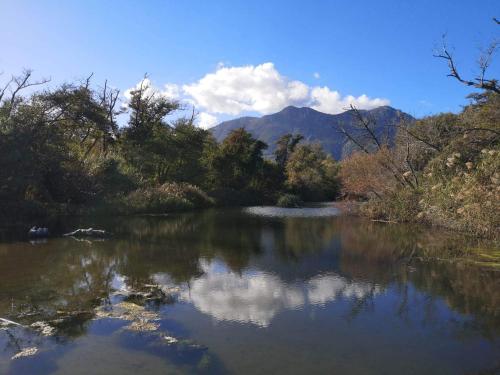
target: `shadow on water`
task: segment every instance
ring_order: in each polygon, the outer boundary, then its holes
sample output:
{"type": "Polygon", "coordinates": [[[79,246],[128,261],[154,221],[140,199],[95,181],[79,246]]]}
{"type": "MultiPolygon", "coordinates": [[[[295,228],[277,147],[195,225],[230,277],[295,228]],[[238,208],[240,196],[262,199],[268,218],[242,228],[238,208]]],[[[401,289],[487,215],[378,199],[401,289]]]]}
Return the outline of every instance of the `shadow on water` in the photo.
{"type": "MultiPolygon", "coordinates": [[[[360,357],[343,335],[350,340],[379,335],[388,342],[399,342],[416,330],[438,345],[448,345],[448,354],[436,359],[436,366],[413,364],[408,370],[442,373],[479,373],[499,365],[494,358],[500,358],[500,273],[497,267],[486,267],[477,250],[491,245],[439,231],[412,226],[379,224],[350,217],[339,217],[315,213],[286,216],[286,211],[264,212],[259,208],[247,213],[236,209],[214,210],[169,216],[102,219],[75,218],[62,224],[61,231],[87,226],[103,228],[115,234],[106,241],[81,241],[71,238],[55,238],[39,243],[20,242],[0,243],[0,317],[22,324],[24,328],[5,324],[0,327],[0,373],[47,374],[71,368],[72,352],[79,353],[88,345],[98,348],[101,340],[110,340],[105,345],[112,348],[110,369],[126,353],[131,356],[150,355],[162,360],[162,364],[150,361],[153,371],[161,372],[167,368],[182,372],[255,372],[273,369],[273,363],[283,372],[318,371],[336,366],[340,373],[357,373],[360,357]],[[282,343],[278,334],[267,336],[282,327],[282,338],[300,329],[302,341],[282,343]],[[275,348],[275,358],[265,367],[259,356],[264,347],[275,348]],[[9,359],[23,348],[38,347],[38,354],[14,360],[9,359]],[[147,321],[155,330],[126,330],[128,324],[147,321]],[[114,316],[109,312],[118,310],[120,305],[133,307],[145,317],[127,312],[114,316]],[[301,366],[293,368],[297,357],[290,357],[295,350],[303,355],[301,366]],[[471,357],[455,361],[454,355],[468,351],[471,357]],[[331,324],[338,331],[337,335],[324,336],[331,324]],[[151,287],[162,289],[162,297],[152,296],[151,287]],[[314,349],[315,344],[325,349],[323,355],[314,349]],[[207,317],[218,324],[216,329],[206,321],[207,317]],[[246,356],[233,353],[237,346],[246,356]]],[[[388,361],[371,363],[380,372],[397,373],[404,365],[388,361]]],[[[417,341],[411,343],[415,358],[427,356],[429,348],[417,341]]],[[[402,348],[392,348],[396,357],[413,358],[402,348]]]]}

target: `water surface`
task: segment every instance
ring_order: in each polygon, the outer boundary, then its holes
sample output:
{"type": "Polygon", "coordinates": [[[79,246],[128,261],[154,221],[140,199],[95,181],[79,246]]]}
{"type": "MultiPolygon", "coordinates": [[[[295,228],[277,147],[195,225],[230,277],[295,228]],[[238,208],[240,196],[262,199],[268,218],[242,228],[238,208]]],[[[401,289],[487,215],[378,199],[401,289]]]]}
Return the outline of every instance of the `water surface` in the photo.
{"type": "Polygon", "coordinates": [[[475,247],[455,234],[411,226],[381,224],[348,217],[339,217],[336,208],[283,209],[257,207],[242,210],[235,209],[215,210],[161,217],[139,217],[77,223],[78,219],[64,221],[67,230],[89,224],[112,231],[114,237],[102,241],[67,238],[55,238],[31,243],[19,241],[0,244],[0,317],[23,325],[0,325],[0,374],[162,374],[166,373],[311,374],[496,374],[500,372],[500,268],[486,265],[469,250],[475,247]],[[28,348],[36,348],[36,353],[11,359],[28,348]]]}

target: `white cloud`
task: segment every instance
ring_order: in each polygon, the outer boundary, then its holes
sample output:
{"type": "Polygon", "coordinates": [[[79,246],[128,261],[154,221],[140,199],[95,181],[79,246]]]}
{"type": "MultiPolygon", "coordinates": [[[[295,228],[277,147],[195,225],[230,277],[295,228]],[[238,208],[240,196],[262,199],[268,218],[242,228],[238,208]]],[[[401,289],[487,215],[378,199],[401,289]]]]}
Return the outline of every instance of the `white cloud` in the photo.
{"type": "Polygon", "coordinates": [[[215,73],[209,73],[195,83],[183,86],[184,92],[193,98],[196,104],[214,113],[223,113],[233,115],[237,115],[243,112],[257,112],[263,114],[275,112],[290,104],[299,104],[307,100],[309,88],[303,83],[299,81],[291,81],[284,77],[277,71],[272,63],[265,63],[257,66],[227,67],[223,66],[218,68],[215,73]]]}
{"type": "Polygon", "coordinates": [[[198,114],[198,120],[197,122],[198,126],[204,129],[208,129],[216,125],[218,121],[216,116],[214,116],[206,112],[202,112],[198,114]]]}
{"type": "MultiPolygon", "coordinates": [[[[273,63],[269,62],[260,65],[252,66],[233,67],[219,66],[215,72],[207,74],[197,82],[183,86],[184,93],[193,99],[196,105],[214,113],[221,113],[233,115],[238,115],[244,112],[257,112],[261,114],[266,114],[278,111],[289,105],[309,106],[320,111],[333,114],[343,112],[351,104],[355,105],[361,109],[369,109],[384,105],[388,105],[390,101],[386,99],[376,98],[371,98],[366,95],[355,97],[351,95],[343,96],[338,92],[327,87],[309,86],[299,80],[291,80],[278,72],[273,63]]],[[[313,77],[320,78],[319,73],[315,72],[313,77]]]]}
{"type": "MultiPolygon", "coordinates": [[[[246,112],[255,112],[261,114],[267,114],[279,111],[288,105],[303,106],[308,106],[325,113],[335,114],[343,112],[352,104],[361,109],[371,109],[379,106],[391,104],[388,99],[378,98],[371,98],[364,94],[357,97],[350,95],[343,96],[337,91],[333,90],[326,86],[310,86],[298,80],[292,80],[280,73],[270,61],[259,65],[251,65],[235,67],[229,67],[221,63],[217,65],[215,72],[208,73],[196,82],[180,86],[175,84],[167,84],[161,89],[154,87],[148,78],[142,81],[150,90],[171,99],[177,99],[203,110],[199,117],[199,126],[208,127],[215,125],[216,121],[215,114],[222,114],[236,116],[246,112]]],[[[125,97],[129,99],[131,88],[125,92],[125,97]]],[[[321,74],[314,72],[314,77],[319,78],[321,74]]],[[[140,87],[141,81],[135,87],[140,87]]]]}
{"type": "Polygon", "coordinates": [[[320,77],[320,73],[316,72],[314,72],[313,75],[314,78],[319,79],[320,77]]]}
{"type": "Polygon", "coordinates": [[[311,91],[311,97],[312,101],[311,106],[312,108],[322,112],[334,114],[344,112],[351,104],[360,109],[370,109],[390,104],[390,100],[377,98],[372,99],[365,95],[364,94],[358,97],[350,95],[343,97],[341,95],[338,91],[333,91],[325,86],[323,87],[314,87],[311,91]]]}
{"type": "Polygon", "coordinates": [[[175,84],[165,84],[163,90],[159,92],[161,95],[170,99],[179,99],[181,95],[179,86],[175,84]]]}
{"type": "Polygon", "coordinates": [[[128,89],[124,92],[124,96],[127,101],[131,99],[132,91],[141,89],[142,88],[147,96],[152,95],[157,95],[162,96],[169,99],[176,100],[180,98],[181,94],[180,87],[175,84],[165,84],[163,89],[156,87],[149,78],[145,78],[140,81],[133,87],[128,89]]]}

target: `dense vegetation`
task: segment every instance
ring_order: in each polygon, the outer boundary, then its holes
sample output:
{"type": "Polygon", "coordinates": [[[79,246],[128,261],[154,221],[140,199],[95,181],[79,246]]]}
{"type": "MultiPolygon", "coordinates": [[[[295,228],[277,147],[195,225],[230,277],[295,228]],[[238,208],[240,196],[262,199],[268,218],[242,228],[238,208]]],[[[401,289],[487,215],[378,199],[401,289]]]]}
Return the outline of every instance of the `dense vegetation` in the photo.
{"type": "Polygon", "coordinates": [[[353,108],[358,118],[358,131],[345,134],[358,147],[358,151],[342,162],[341,178],[343,185],[343,192],[346,196],[364,198],[368,202],[362,206],[362,212],[374,218],[391,221],[417,221],[464,231],[474,235],[498,238],[500,233],[500,86],[496,78],[488,76],[488,69],[492,63],[492,58],[500,43],[494,39],[487,48],[483,50],[478,60],[478,74],[472,78],[467,78],[461,73],[444,40],[443,46],[434,56],[445,61],[449,70],[448,76],[466,86],[478,90],[467,97],[471,100],[459,114],[444,113],[426,117],[415,122],[402,121],[398,124],[394,143],[385,142],[374,133],[375,121],[353,108]]]}
{"type": "MultiPolygon", "coordinates": [[[[483,236],[498,236],[500,224],[500,94],[488,91],[470,96],[471,102],[457,115],[449,113],[426,117],[411,124],[400,124],[394,147],[390,148],[380,142],[375,153],[359,151],[343,161],[341,175],[344,193],[348,196],[369,199],[362,209],[367,216],[390,221],[419,221],[460,230],[483,236]]],[[[370,127],[369,120],[363,126],[370,127]]]]}
{"type": "Polygon", "coordinates": [[[9,220],[41,217],[51,214],[92,213],[116,214],[159,213],[218,205],[233,205],[267,203],[275,204],[281,194],[296,194],[295,201],[333,199],[337,193],[337,164],[316,145],[299,145],[300,137],[287,135],[278,141],[274,160],[264,159],[263,152],[267,146],[242,129],[234,130],[221,144],[217,143],[209,132],[194,126],[194,116],[182,117],[183,109],[178,102],[165,98],[148,86],[147,80],[130,94],[130,98],[120,106],[119,92],[111,89],[107,84],[100,88],[92,87],[90,78],[80,83],[65,84],[54,89],[45,88],[45,82],[33,82],[31,72],[27,71],[7,82],[0,92],[0,218],[9,220]]]}
{"type": "MultiPolygon", "coordinates": [[[[417,221],[469,232],[479,236],[498,237],[500,232],[500,88],[496,79],[485,77],[498,42],[494,41],[479,60],[480,75],[470,80],[462,76],[446,46],[435,56],[447,61],[450,77],[479,90],[469,96],[470,102],[459,114],[443,113],[416,120],[403,114],[398,115],[399,121],[353,107],[341,116],[350,119],[349,126],[337,126],[336,131],[351,154],[339,164],[319,144],[301,143],[303,136],[299,134],[283,134],[272,146],[272,158],[264,158],[267,145],[242,128],[232,129],[220,143],[207,131],[194,126],[195,116],[183,117],[184,109],[179,102],[165,97],[149,86],[146,79],[121,102],[119,92],[106,84],[99,88],[92,87],[90,79],[50,89],[45,88],[46,81],[34,82],[30,70],[8,81],[0,90],[0,220],[32,219],[54,214],[92,213],[109,214],[163,213],[219,205],[275,204],[286,207],[296,207],[307,201],[332,200],[341,192],[344,198],[364,201],[360,212],[379,220],[403,222],[417,221]]],[[[285,115],[298,109],[290,107],[279,113],[285,115]]],[[[323,117],[311,110],[312,115],[323,117]]]]}

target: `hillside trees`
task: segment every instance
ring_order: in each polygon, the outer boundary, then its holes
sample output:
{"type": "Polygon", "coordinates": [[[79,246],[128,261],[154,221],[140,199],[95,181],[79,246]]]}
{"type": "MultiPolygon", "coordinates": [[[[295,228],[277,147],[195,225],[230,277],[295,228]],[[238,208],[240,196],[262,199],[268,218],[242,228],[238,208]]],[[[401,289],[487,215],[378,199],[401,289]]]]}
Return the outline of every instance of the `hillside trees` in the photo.
{"type": "Polygon", "coordinates": [[[251,187],[255,180],[256,176],[262,173],[264,162],[262,152],[267,148],[266,144],[253,138],[251,134],[241,128],[233,131],[225,138],[218,149],[210,157],[209,163],[213,171],[212,181],[215,186],[225,187],[235,189],[243,189],[251,187]]]}

